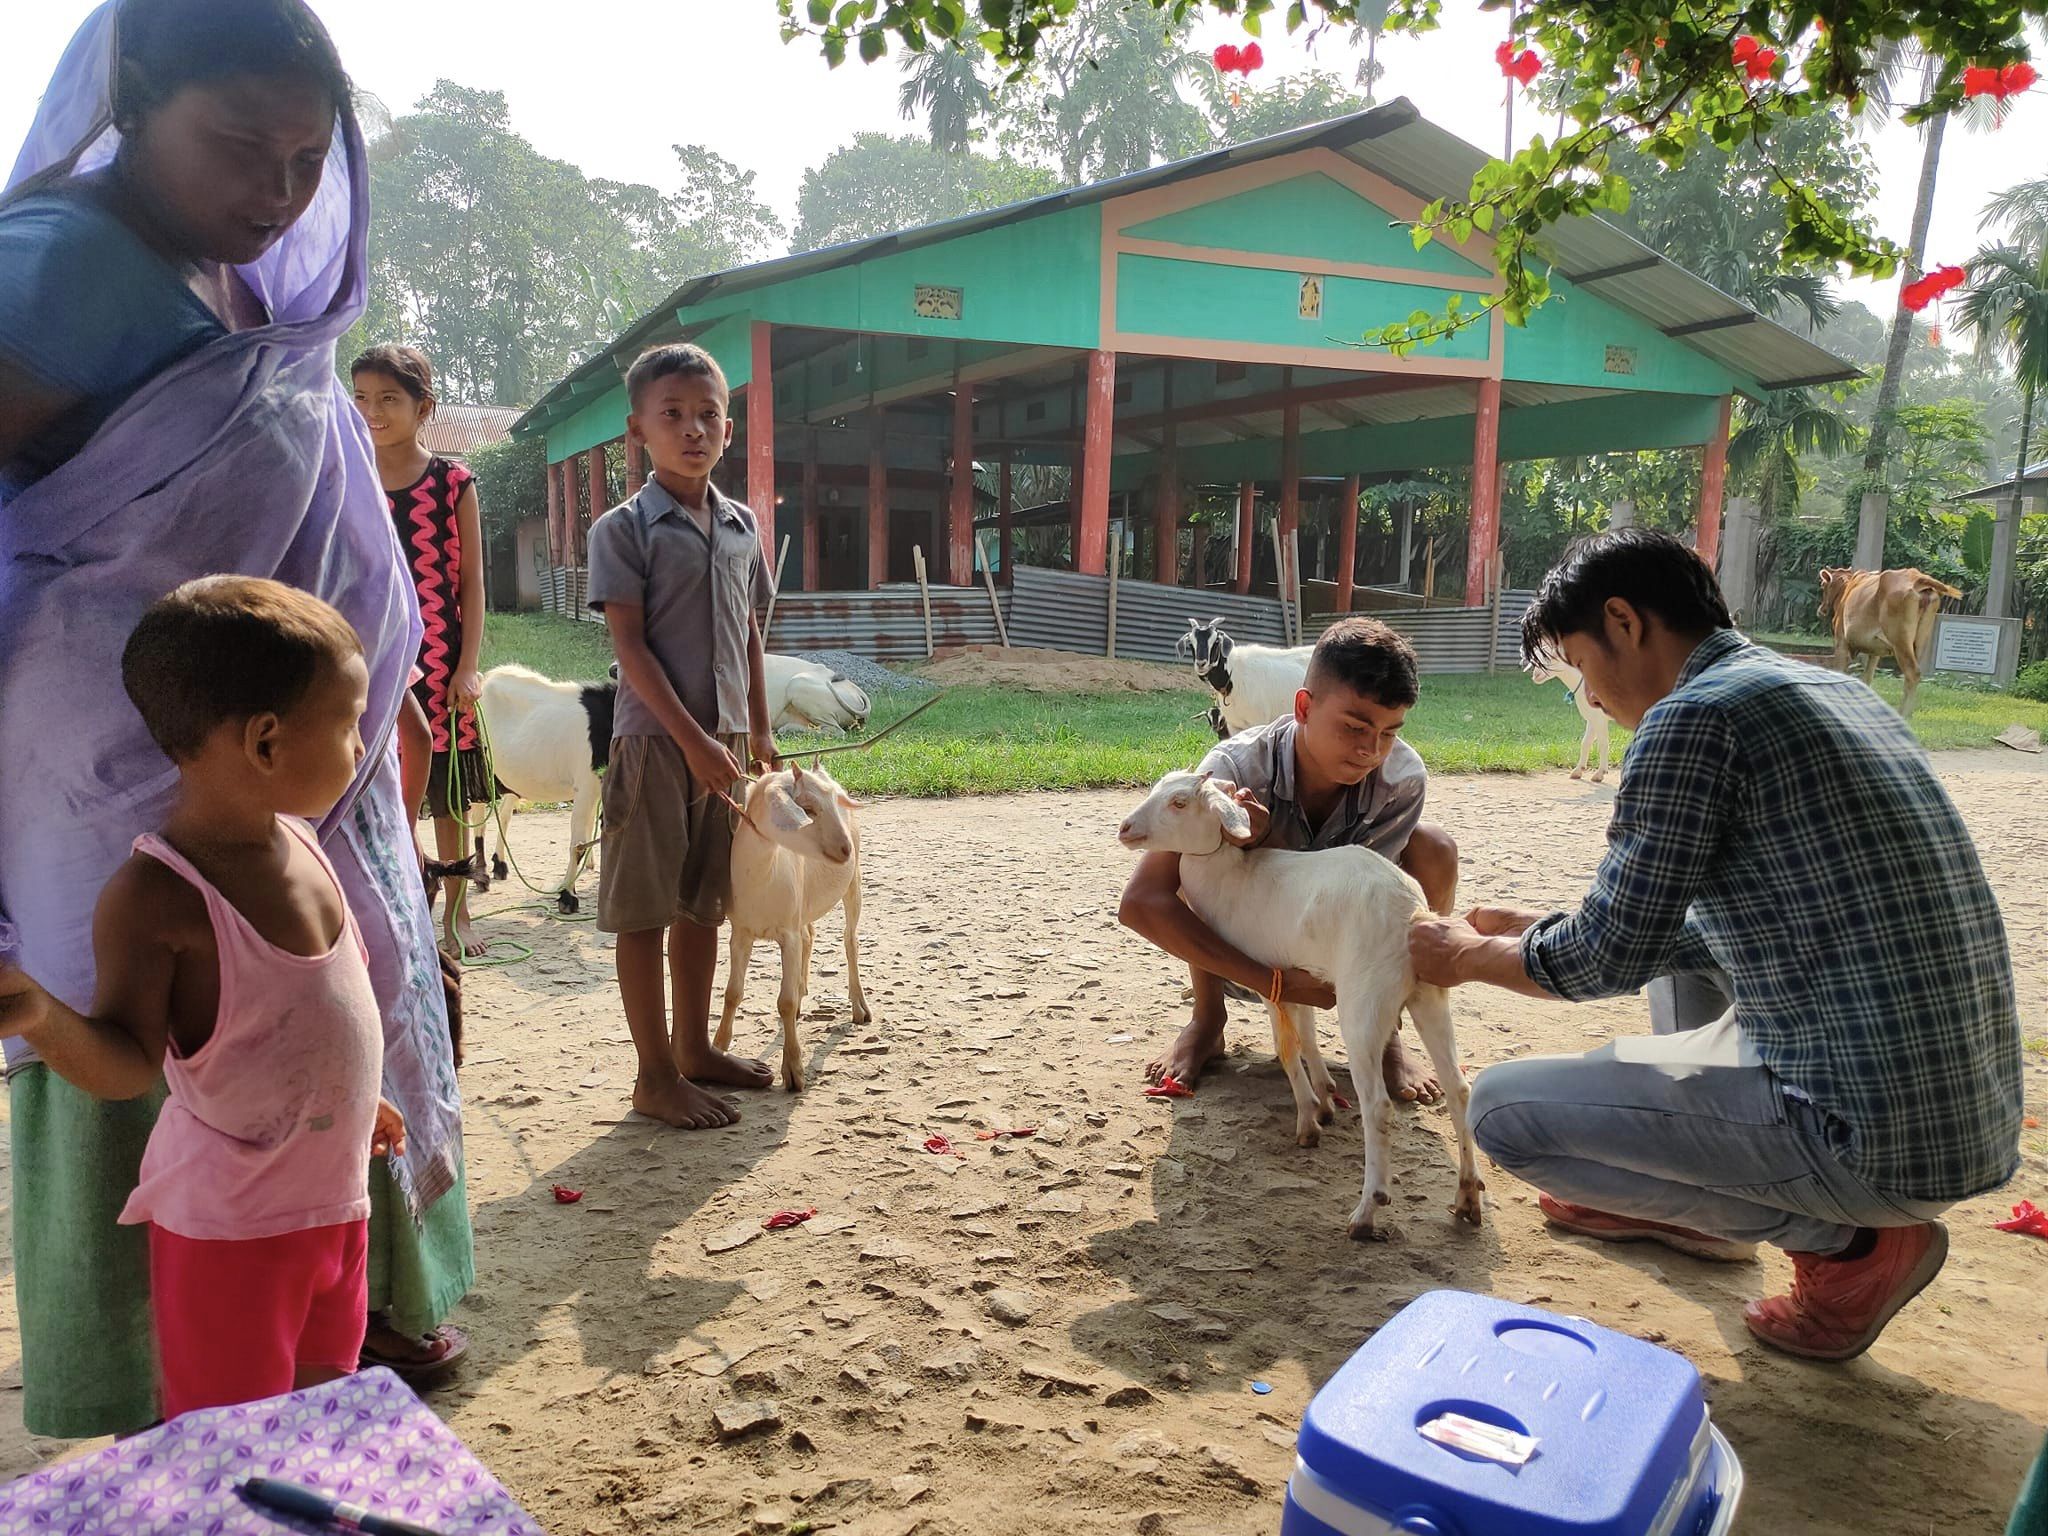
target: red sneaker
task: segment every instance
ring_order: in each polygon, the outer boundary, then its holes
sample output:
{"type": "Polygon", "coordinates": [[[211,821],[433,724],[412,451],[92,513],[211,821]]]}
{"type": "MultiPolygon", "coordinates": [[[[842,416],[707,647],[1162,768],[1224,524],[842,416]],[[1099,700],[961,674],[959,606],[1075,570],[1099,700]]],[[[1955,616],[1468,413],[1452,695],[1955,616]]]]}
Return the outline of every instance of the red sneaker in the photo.
{"type": "Polygon", "coordinates": [[[1874,1342],[1893,1316],[1930,1283],[1945,1263],[1949,1239],[1942,1223],[1931,1222],[1915,1226],[1878,1229],[1873,1250],[1860,1260],[1839,1260],[1807,1253],[1790,1253],[1795,1278],[1792,1293],[1748,1303],[1743,1314],[1748,1328],[1758,1339],[1786,1353],[1817,1360],[1842,1361],[1862,1353],[1874,1342]]]}
{"type": "Polygon", "coordinates": [[[1652,1241],[1705,1261],[1733,1263],[1753,1260],[1757,1245],[1725,1239],[1691,1229],[1641,1219],[1629,1218],[1566,1202],[1545,1193],[1539,1195],[1539,1206],[1550,1224],[1568,1232],[1610,1242],[1652,1241]]]}

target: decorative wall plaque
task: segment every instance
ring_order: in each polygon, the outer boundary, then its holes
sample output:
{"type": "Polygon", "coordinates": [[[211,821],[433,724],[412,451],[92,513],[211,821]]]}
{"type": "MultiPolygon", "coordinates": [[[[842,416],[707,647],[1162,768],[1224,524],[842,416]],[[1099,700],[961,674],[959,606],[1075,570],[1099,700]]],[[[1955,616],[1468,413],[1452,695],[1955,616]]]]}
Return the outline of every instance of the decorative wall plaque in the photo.
{"type": "Polygon", "coordinates": [[[959,321],[962,317],[963,305],[963,290],[955,287],[919,284],[914,289],[914,312],[919,319],[959,321]]]}

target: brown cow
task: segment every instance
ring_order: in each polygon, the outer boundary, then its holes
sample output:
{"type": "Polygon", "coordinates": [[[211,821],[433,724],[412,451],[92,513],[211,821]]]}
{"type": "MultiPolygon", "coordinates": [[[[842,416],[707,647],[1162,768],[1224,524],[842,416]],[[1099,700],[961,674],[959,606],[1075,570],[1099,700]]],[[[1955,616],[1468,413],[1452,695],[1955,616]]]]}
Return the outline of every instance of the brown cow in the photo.
{"type": "Polygon", "coordinates": [[[1835,645],[1834,668],[1849,671],[1852,652],[1865,656],[1864,681],[1870,683],[1879,657],[1890,656],[1896,661],[1905,684],[1900,713],[1911,715],[1922,671],[1922,660],[1932,636],[1943,597],[1961,598],[1961,591],[1911,567],[1875,572],[1833,567],[1820,571],[1820,615],[1832,617],[1835,645]]]}

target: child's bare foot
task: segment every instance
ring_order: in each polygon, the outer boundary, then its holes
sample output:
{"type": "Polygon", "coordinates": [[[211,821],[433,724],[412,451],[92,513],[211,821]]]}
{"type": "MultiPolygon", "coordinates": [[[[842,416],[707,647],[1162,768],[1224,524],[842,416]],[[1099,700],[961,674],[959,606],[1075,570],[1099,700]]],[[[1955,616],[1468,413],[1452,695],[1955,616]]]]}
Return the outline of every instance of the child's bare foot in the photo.
{"type": "Polygon", "coordinates": [[[1210,1062],[1224,1054],[1224,1024],[1220,1021],[1210,1023],[1198,1018],[1190,1022],[1182,1031],[1167,1055],[1148,1064],[1145,1073],[1147,1080],[1156,1083],[1169,1074],[1185,1086],[1192,1087],[1210,1062]]]}
{"type": "Polygon", "coordinates": [[[487,944],[474,936],[467,912],[463,910],[458,915],[455,925],[455,937],[460,946],[462,959],[475,959],[483,957],[487,952],[487,944]]]}
{"type": "Polygon", "coordinates": [[[1411,1052],[1397,1033],[1388,1040],[1383,1057],[1382,1069],[1388,1094],[1394,1101],[1433,1104],[1442,1101],[1443,1091],[1433,1071],[1411,1052]]]}
{"type": "Polygon", "coordinates": [[[736,1123],[741,1117],[737,1105],[706,1092],[681,1076],[654,1079],[642,1074],[637,1077],[631,1104],[636,1112],[674,1127],[685,1129],[718,1128],[736,1123]]]}
{"type": "Polygon", "coordinates": [[[745,1089],[767,1089],[773,1084],[773,1073],[768,1063],[760,1059],[740,1057],[713,1047],[707,1042],[692,1047],[678,1039],[672,1048],[678,1072],[691,1083],[708,1083],[745,1089]]]}

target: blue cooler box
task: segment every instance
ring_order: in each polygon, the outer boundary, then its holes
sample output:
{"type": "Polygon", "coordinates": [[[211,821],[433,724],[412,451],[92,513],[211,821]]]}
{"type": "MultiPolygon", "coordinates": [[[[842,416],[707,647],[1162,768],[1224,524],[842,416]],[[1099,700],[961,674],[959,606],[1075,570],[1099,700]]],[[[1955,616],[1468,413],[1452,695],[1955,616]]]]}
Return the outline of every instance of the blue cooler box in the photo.
{"type": "Polygon", "coordinates": [[[1731,1528],[1741,1488],[1740,1463],[1709,1418],[1697,1370],[1680,1355],[1589,1323],[1480,1295],[1440,1290],[1420,1297],[1382,1327],[1318,1393],[1305,1414],[1281,1527],[1283,1536],[1720,1536],[1731,1528]],[[1421,1433],[1447,1414],[1534,1439],[1535,1445],[1484,1452],[1453,1448],[1421,1433]]]}

